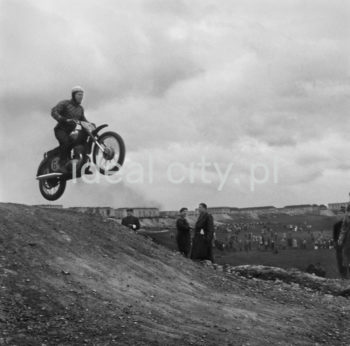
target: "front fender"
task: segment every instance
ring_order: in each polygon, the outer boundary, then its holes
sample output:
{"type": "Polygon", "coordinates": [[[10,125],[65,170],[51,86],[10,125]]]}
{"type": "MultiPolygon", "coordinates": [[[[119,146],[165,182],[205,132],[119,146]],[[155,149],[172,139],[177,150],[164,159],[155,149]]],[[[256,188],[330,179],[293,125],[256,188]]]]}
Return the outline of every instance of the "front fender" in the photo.
{"type": "Polygon", "coordinates": [[[92,132],[93,135],[97,135],[99,131],[106,127],[108,127],[108,125],[106,124],[104,124],[99,126],[94,130],[92,132]]]}
{"type": "Polygon", "coordinates": [[[47,160],[47,158],[44,158],[39,165],[38,169],[37,170],[37,176],[41,175],[42,173],[41,171],[43,166],[46,164],[47,160]]]}

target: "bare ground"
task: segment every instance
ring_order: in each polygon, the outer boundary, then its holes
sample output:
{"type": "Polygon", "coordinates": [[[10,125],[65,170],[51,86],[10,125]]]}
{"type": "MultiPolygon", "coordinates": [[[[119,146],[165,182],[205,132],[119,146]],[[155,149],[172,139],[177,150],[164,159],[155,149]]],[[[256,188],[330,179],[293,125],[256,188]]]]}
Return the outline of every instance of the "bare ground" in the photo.
{"type": "Polygon", "coordinates": [[[350,345],[350,308],[348,294],[349,282],[333,279],[323,280],[273,268],[246,266],[248,267],[220,268],[193,262],[154,243],[150,239],[96,216],[90,216],[66,210],[45,209],[13,204],[0,204],[0,345],[205,345],[350,345]]]}

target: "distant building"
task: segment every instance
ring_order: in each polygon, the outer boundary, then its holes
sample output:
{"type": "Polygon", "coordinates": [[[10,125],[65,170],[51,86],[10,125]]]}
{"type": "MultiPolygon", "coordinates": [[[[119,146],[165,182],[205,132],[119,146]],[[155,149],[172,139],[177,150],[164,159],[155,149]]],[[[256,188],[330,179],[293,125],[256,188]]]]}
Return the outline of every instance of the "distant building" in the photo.
{"type": "Polygon", "coordinates": [[[63,208],[63,205],[51,204],[41,204],[39,205],[33,205],[34,207],[49,208],[59,208],[59,209],[63,208]]]}
{"type": "MultiPolygon", "coordinates": [[[[332,203],[328,204],[328,209],[326,205],[308,204],[292,205],[288,205],[282,208],[277,208],[273,206],[265,206],[241,208],[224,206],[218,207],[209,207],[208,212],[215,215],[235,214],[243,216],[249,214],[253,216],[268,214],[283,214],[283,213],[291,215],[314,214],[320,215],[322,211],[324,213],[333,211],[337,211],[348,204],[346,201],[342,203],[332,203]]],[[[127,215],[126,210],[130,207],[117,208],[117,209],[109,207],[71,207],[70,210],[91,214],[97,214],[106,217],[110,217],[118,219],[121,219],[127,215]]],[[[134,215],[139,218],[177,218],[179,215],[179,211],[175,210],[161,211],[157,208],[153,207],[133,207],[134,215]]],[[[199,213],[198,209],[192,211],[188,211],[188,216],[193,217],[197,217],[199,213]]],[[[62,205],[53,205],[49,204],[47,205],[38,205],[39,207],[56,208],[62,208],[62,205]]]]}
{"type": "Polygon", "coordinates": [[[314,206],[318,206],[316,205],[306,204],[303,204],[299,205],[288,205],[283,208],[290,209],[297,209],[304,208],[302,209],[309,208],[314,206]]]}
{"type": "MultiPolygon", "coordinates": [[[[68,209],[80,212],[90,214],[96,214],[100,215],[104,217],[109,217],[119,219],[121,219],[127,215],[126,210],[129,208],[120,208],[116,209],[109,207],[72,207],[68,209]]],[[[134,211],[134,216],[139,218],[148,217],[152,218],[153,217],[159,217],[159,208],[132,208],[134,211]]]]}
{"type": "Polygon", "coordinates": [[[127,214],[126,210],[130,208],[133,209],[134,213],[134,217],[135,216],[139,218],[158,218],[160,214],[159,210],[158,208],[150,207],[152,208],[144,207],[129,207],[127,208],[121,208],[117,209],[119,214],[120,210],[122,213],[122,217],[126,216],[127,214]]]}
{"type": "Polygon", "coordinates": [[[199,211],[197,210],[189,210],[187,214],[188,216],[193,217],[197,217],[199,215],[199,211]]]}
{"type": "Polygon", "coordinates": [[[114,215],[113,217],[117,219],[121,219],[126,216],[126,209],[122,208],[118,208],[120,209],[114,209],[114,215]]]}
{"type": "Polygon", "coordinates": [[[347,206],[349,202],[339,202],[335,203],[330,203],[328,204],[328,208],[333,211],[339,211],[343,206],[343,208],[347,206]]]}
{"type": "Polygon", "coordinates": [[[319,214],[320,212],[320,206],[319,206],[315,204],[311,205],[312,204],[302,204],[300,205],[289,205],[284,207],[283,209],[286,213],[294,215],[310,213],[311,214],[319,214]]]}
{"type": "MultiPolygon", "coordinates": [[[[180,214],[179,211],[160,211],[159,214],[160,217],[163,218],[175,218],[179,217],[180,214]]],[[[187,216],[192,217],[196,217],[200,214],[199,213],[198,209],[194,210],[188,210],[187,215],[187,216]]]]}
{"type": "Polygon", "coordinates": [[[88,207],[70,207],[67,209],[77,212],[84,213],[88,213],[90,208],[91,209],[93,208],[88,207]]]}
{"type": "Polygon", "coordinates": [[[276,207],[272,206],[262,206],[260,207],[256,207],[240,208],[239,211],[241,213],[254,213],[259,214],[272,213],[276,211],[276,207]]]}
{"type": "Polygon", "coordinates": [[[96,210],[95,214],[96,213],[102,216],[107,217],[114,217],[115,215],[115,210],[113,208],[109,207],[97,207],[99,208],[95,208],[96,210]]]}
{"type": "Polygon", "coordinates": [[[160,211],[159,216],[163,218],[175,218],[179,216],[179,211],[160,211]]]}
{"type": "Polygon", "coordinates": [[[239,209],[234,207],[211,207],[207,208],[207,211],[212,214],[231,214],[239,211],[239,209]]]}
{"type": "Polygon", "coordinates": [[[92,215],[93,215],[97,214],[105,217],[115,217],[115,212],[113,208],[109,207],[72,207],[68,209],[78,212],[85,213],[92,215]]]}

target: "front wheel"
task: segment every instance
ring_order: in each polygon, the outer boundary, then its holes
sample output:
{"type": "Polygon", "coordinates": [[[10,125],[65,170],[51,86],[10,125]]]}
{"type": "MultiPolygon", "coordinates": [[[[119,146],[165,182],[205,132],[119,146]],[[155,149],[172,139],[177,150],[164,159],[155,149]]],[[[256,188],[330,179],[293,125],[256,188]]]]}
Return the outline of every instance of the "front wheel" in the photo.
{"type": "MultiPolygon", "coordinates": [[[[47,179],[39,180],[39,189],[41,193],[44,198],[50,201],[54,201],[60,198],[63,194],[65,190],[66,186],[66,180],[65,180],[58,178],[49,178],[51,179],[47,179]]],[[[50,173],[50,169],[48,167],[44,167],[39,170],[39,175],[50,173]]]]}
{"type": "Polygon", "coordinates": [[[121,136],[114,132],[105,132],[98,138],[98,142],[104,150],[103,152],[97,144],[95,144],[93,152],[93,162],[98,168],[101,174],[107,175],[112,174],[116,172],[120,169],[124,162],[125,156],[125,145],[123,140],[121,136]]]}

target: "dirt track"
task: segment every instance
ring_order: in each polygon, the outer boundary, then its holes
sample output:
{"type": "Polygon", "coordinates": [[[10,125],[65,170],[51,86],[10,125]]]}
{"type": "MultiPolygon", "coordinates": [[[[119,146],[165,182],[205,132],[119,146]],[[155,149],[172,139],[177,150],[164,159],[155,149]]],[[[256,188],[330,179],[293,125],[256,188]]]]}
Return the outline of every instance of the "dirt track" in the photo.
{"type": "MultiPolygon", "coordinates": [[[[0,204],[0,345],[213,345],[350,345],[350,310],[349,299],[291,282],[287,283],[280,280],[268,281],[236,273],[224,273],[183,258],[179,255],[155,244],[144,236],[135,234],[111,221],[104,222],[101,218],[72,212],[67,210],[53,210],[10,204],[0,204]]],[[[326,283],[347,288],[347,283],[328,279],[326,283]]]]}

